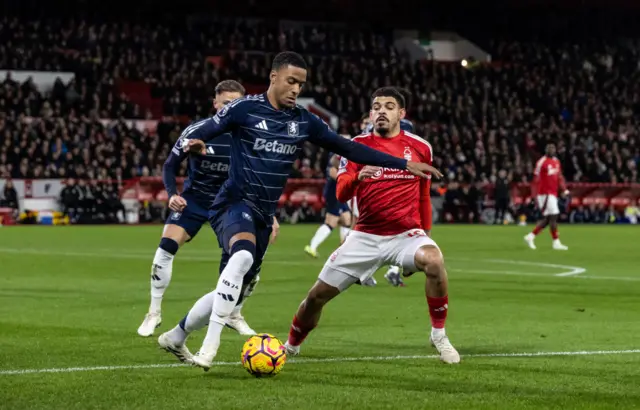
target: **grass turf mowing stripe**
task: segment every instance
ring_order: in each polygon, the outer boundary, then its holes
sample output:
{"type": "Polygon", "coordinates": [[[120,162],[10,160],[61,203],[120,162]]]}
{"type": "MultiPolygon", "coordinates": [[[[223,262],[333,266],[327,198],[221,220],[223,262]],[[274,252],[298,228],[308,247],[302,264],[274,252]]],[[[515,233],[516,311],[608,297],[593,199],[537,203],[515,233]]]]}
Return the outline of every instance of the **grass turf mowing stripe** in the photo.
{"type": "MultiPolygon", "coordinates": [[[[17,375],[51,373],[64,373],[94,371],[132,370],[164,368],[183,367],[188,367],[188,364],[152,364],[130,365],[103,366],[83,367],[56,368],[32,369],[0,370],[0,375],[17,375]]],[[[469,358],[504,358],[572,356],[607,355],[630,354],[640,353],[640,349],[630,349],[627,350],[572,351],[542,352],[497,353],[461,355],[462,359],[469,358]]],[[[316,359],[289,359],[287,363],[302,364],[346,362],[375,361],[387,361],[417,359],[435,359],[439,357],[438,355],[398,355],[394,356],[375,356],[353,357],[320,358],[316,359]]],[[[240,365],[240,362],[214,362],[212,367],[221,366],[235,366],[240,365]]]]}

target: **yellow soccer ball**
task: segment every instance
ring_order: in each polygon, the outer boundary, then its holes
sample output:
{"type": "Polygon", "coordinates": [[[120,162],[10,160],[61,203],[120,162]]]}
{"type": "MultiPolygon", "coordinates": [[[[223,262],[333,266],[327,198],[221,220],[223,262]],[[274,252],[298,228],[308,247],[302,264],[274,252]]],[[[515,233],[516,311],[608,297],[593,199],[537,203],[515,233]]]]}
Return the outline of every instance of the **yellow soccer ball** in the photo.
{"type": "Polygon", "coordinates": [[[250,337],[245,343],[242,350],[241,361],[244,368],[251,374],[257,377],[273,376],[279,373],[284,366],[286,359],[286,351],[284,346],[281,341],[271,334],[263,333],[250,337]]]}

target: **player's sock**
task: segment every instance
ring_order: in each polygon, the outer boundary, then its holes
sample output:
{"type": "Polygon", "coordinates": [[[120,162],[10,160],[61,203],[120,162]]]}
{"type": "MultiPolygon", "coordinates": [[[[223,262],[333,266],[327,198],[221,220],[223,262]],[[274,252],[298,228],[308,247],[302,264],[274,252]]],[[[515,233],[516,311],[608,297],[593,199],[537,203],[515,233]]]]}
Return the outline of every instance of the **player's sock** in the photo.
{"type": "Polygon", "coordinates": [[[432,327],[431,338],[437,338],[445,335],[445,325],[448,309],[448,295],[443,297],[431,297],[427,296],[427,300],[432,327]]]}
{"type": "Polygon", "coordinates": [[[293,346],[298,346],[305,340],[309,333],[313,330],[315,326],[310,327],[302,323],[298,320],[297,316],[294,316],[290,329],[288,339],[288,343],[293,346]]]}
{"type": "Polygon", "coordinates": [[[250,297],[254,291],[257,284],[260,280],[259,274],[254,277],[254,278],[246,287],[242,293],[241,292],[240,301],[236,305],[231,313],[231,317],[241,317],[242,313],[241,312],[246,299],[250,297]]]}
{"type": "Polygon", "coordinates": [[[245,240],[239,240],[233,244],[231,251],[231,256],[218,281],[213,300],[212,311],[206,336],[203,345],[215,349],[219,346],[220,340],[220,334],[235,306],[240,295],[244,277],[251,267],[255,257],[256,247],[251,241],[245,240]]]}
{"type": "Polygon", "coordinates": [[[319,246],[328,238],[331,233],[333,228],[326,224],[322,224],[317,230],[315,234],[311,240],[310,245],[313,251],[316,251],[319,246]]]}
{"type": "Polygon", "coordinates": [[[151,301],[149,309],[149,313],[160,313],[163,296],[171,280],[173,260],[179,248],[178,243],[172,239],[168,238],[162,238],[159,246],[156,252],[153,262],[151,276],[151,301]]]}
{"type": "Polygon", "coordinates": [[[347,238],[346,237],[350,231],[350,228],[349,228],[342,226],[340,228],[340,236],[341,242],[345,242],[343,241],[347,238]]]}
{"type": "Polygon", "coordinates": [[[179,326],[187,335],[192,332],[204,328],[208,323],[211,315],[215,292],[215,290],[201,297],[193,306],[184,318],[180,322],[179,326]]]}
{"type": "Polygon", "coordinates": [[[554,241],[559,239],[559,235],[557,227],[556,228],[552,228],[550,229],[551,235],[554,241]]]}
{"type": "Polygon", "coordinates": [[[544,228],[544,226],[538,225],[536,225],[531,233],[535,236],[537,236],[544,228]]]}

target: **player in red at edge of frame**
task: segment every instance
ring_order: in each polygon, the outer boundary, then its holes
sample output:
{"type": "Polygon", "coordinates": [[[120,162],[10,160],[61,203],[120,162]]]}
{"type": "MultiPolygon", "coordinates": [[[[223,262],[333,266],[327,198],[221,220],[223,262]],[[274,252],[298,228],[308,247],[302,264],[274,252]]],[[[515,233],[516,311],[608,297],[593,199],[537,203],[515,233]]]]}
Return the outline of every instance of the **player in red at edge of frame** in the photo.
{"type": "MultiPolygon", "coordinates": [[[[429,179],[420,179],[402,170],[359,165],[342,158],[337,181],[337,196],[340,201],[345,202],[357,195],[360,215],[357,224],[340,247],[327,260],[317,280],[295,314],[285,346],[289,355],[299,355],[300,346],[307,336],[318,324],[323,307],[332,299],[355,283],[367,281],[381,266],[389,264],[403,266],[406,277],[419,270],[426,273],[425,291],[432,325],[430,340],[439,353],[442,361],[451,364],[460,362],[460,356],[449,340],[445,332],[445,324],[448,308],[448,281],[442,253],[435,242],[424,232],[430,228],[429,179]]],[[[400,121],[405,115],[404,97],[393,87],[384,87],[374,92],[370,115],[375,126],[373,132],[354,138],[357,142],[398,157],[410,158],[414,161],[432,163],[432,151],[429,144],[417,136],[400,130],[400,121]]],[[[436,178],[443,176],[437,171],[436,178]]]]}
{"type": "Polygon", "coordinates": [[[531,185],[532,189],[532,197],[536,199],[537,205],[543,217],[531,232],[524,237],[525,241],[531,249],[537,249],[534,241],[536,236],[548,225],[553,239],[552,246],[553,250],[568,250],[567,246],[563,245],[560,241],[558,233],[558,217],[560,213],[557,194],[560,190],[562,196],[566,196],[569,192],[566,188],[565,180],[563,176],[560,162],[556,156],[556,146],[551,143],[546,146],[545,155],[540,158],[536,164],[534,172],[534,179],[531,185]]]}

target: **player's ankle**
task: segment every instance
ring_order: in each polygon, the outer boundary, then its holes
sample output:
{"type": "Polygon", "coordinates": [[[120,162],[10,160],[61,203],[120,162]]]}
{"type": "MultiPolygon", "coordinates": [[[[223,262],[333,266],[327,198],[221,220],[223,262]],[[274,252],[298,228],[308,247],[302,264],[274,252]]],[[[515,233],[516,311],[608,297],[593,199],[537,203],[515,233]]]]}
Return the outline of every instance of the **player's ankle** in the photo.
{"type": "Polygon", "coordinates": [[[434,338],[438,338],[446,336],[445,328],[438,328],[432,327],[431,333],[431,337],[434,338]]]}

